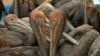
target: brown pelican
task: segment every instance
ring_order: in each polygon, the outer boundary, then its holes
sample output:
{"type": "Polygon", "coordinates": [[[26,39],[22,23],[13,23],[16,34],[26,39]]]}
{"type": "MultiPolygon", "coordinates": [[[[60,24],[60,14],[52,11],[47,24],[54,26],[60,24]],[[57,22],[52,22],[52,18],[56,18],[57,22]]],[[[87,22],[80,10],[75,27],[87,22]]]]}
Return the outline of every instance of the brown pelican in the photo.
{"type": "Polygon", "coordinates": [[[28,29],[31,29],[26,26],[28,25],[25,25],[20,21],[16,15],[10,14],[8,15],[7,15],[5,20],[5,24],[7,27],[8,28],[4,28],[0,29],[0,47],[13,47],[25,45],[35,45],[36,40],[31,30],[28,29]]]}
{"type": "Polygon", "coordinates": [[[52,12],[51,13],[49,18],[50,24],[50,39],[51,37],[50,46],[50,56],[57,56],[57,49],[58,43],[64,29],[65,24],[64,26],[65,23],[65,19],[63,11],[59,9],[56,9],[52,12]]]}
{"type": "Polygon", "coordinates": [[[45,19],[46,17],[42,11],[38,10],[33,10],[30,14],[30,23],[33,31],[36,36],[38,43],[40,49],[42,53],[42,56],[47,56],[46,52],[47,53],[46,41],[45,28],[45,19]]]}
{"type": "Polygon", "coordinates": [[[63,43],[61,47],[59,47],[59,53],[58,51],[59,56],[67,56],[65,55],[70,56],[88,56],[88,53],[91,46],[94,40],[100,35],[92,26],[87,25],[83,25],[70,32],[70,36],[73,36],[76,40],[80,42],[80,44],[78,45],[74,45],[66,41],[64,44],[63,43]]]}

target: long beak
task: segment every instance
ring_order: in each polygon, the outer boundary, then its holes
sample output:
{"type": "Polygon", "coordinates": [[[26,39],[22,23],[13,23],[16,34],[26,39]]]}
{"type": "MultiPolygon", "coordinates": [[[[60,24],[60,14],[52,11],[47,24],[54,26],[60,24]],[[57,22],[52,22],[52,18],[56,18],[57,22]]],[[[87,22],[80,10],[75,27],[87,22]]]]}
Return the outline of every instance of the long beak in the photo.
{"type": "Polygon", "coordinates": [[[42,53],[42,56],[47,56],[47,52],[46,41],[45,28],[44,30],[45,26],[44,28],[45,24],[44,21],[41,21],[41,22],[37,20],[39,19],[35,20],[37,19],[33,20],[33,22],[31,19],[31,26],[33,30],[34,34],[35,34],[38,41],[39,47],[42,53]]]}
{"type": "Polygon", "coordinates": [[[30,33],[33,33],[31,27],[29,26],[25,23],[19,19],[14,19],[11,23],[10,21],[8,28],[9,28],[13,30],[20,31],[26,31],[30,33]]]}
{"type": "Polygon", "coordinates": [[[50,48],[50,56],[57,56],[57,48],[59,41],[60,38],[62,34],[63,30],[64,22],[62,20],[59,20],[55,21],[51,23],[50,24],[50,35],[51,39],[50,48]]]}

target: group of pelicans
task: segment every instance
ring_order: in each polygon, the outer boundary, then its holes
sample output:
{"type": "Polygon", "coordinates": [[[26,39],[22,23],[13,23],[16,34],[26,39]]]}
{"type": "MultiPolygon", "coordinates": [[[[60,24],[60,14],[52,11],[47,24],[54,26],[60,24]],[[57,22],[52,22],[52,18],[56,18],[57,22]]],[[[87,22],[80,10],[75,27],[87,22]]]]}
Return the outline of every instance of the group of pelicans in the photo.
{"type": "Polygon", "coordinates": [[[5,18],[5,28],[0,28],[0,56],[100,56],[100,47],[99,43],[100,37],[100,33],[95,30],[94,27],[86,24],[78,27],[77,28],[73,28],[69,33],[66,33],[67,27],[71,28],[70,27],[67,23],[68,21],[64,12],[62,9],[57,9],[51,8],[52,6],[47,3],[44,4],[48,7],[46,7],[41,5],[41,6],[31,11],[30,15],[29,13],[29,18],[27,18],[19,19],[19,17],[13,14],[8,14],[5,18]],[[49,12],[51,13],[49,13],[45,10],[49,10],[49,12]],[[52,9],[50,10],[48,9],[52,9]]]}

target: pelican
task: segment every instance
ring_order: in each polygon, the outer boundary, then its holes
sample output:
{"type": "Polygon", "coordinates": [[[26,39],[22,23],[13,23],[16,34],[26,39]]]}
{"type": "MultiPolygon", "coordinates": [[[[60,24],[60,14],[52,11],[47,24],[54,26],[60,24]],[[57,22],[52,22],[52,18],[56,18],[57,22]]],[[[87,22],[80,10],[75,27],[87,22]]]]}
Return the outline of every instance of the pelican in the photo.
{"type": "MultiPolygon", "coordinates": [[[[100,33],[96,31],[93,27],[86,24],[84,25],[83,25],[79,27],[78,27],[74,30],[70,32],[70,35],[74,37],[79,43],[80,41],[80,44],[78,45],[74,45],[66,41],[67,42],[63,43],[61,47],[59,47],[59,53],[58,51],[59,56],[88,56],[88,53],[90,48],[94,40],[99,36],[100,36],[100,33]]],[[[91,54],[95,53],[96,48],[95,50],[94,47],[94,45],[93,43],[93,50],[92,48],[90,51],[90,55],[91,54]],[[91,53],[91,50],[94,52],[91,53]]],[[[94,43],[97,43],[95,45],[97,44],[99,43],[95,42],[94,43]]],[[[99,45],[96,46],[97,47],[99,45]]]]}
{"type": "Polygon", "coordinates": [[[32,33],[32,32],[28,26],[26,25],[28,24],[23,23],[20,19],[19,20],[17,16],[13,14],[10,14],[6,16],[5,20],[5,24],[7,28],[3,29],[4,28],[0,29],[1,34],[0,32],[0,34],[1,38],[0,36],[1,46],[8,47],[6,46],[13,47],[25,45],[29,45],[27,46],[31,45],[35,45],[36,41],[37,40],[33,37],[35,37],[32,33]]]}
{"type": "Polygon", "coordinates": [[[47,56],[47,52],[46,41],[45,28],[45,19],[46,17],[42,11],[38,10],[33,10],[30,14],[30,24],[34,33],[36,36],[38,43],[40,49],[42,53],[42,56],[47,56]]]}
{"type": "Polygon", "coordinates": [[[59,9],[56,9],[52,12],[51,13],[49,17],[50,25],[50,39],[51,37],[50,46],[50,56],[57,56],[57,49],[58,43],[59,41],[65,26],[64,23],[65,25],[65,19],[63,11],[59,9]]]}
{"type": "Polygon", "coordinates": [[[26,24],[22,21],[15,15],[14,14],[10,14],[6,16],[5,21],[5,26],[7,26],[7,28],[12,29],[10,28],[15,28],[12,30],[16,29],[14,30],[19,31],[18,28],[22,30],[25,29],[24,30],[26,29],[28,32],[33,33],[31,27],[26,24]],[[23,28],[24,29],[22,29],[22,28],[23,28]]]}

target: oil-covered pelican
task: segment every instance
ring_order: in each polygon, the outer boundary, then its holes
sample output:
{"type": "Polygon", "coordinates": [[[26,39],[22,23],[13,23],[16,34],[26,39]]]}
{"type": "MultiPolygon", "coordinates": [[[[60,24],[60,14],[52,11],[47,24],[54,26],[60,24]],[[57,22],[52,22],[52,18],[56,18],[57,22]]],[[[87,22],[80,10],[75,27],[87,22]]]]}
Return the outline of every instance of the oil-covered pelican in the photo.
{"type": "MultiPolygon", "coordinates": [[[[66,41],[64,44],[63,43],[61,47],[59,47],[59,53],[58,51],[59,56],[88,56],[88,53],[91,46],[93,42],[98,44],[99,43],[93,41],[100,35],[100,33],[99,33],[91,26],[84,24],[86,25],[83,25],[79,27],[78,27],[74,30],[70,32],[70,36],[74,37],[79,43],[80,41],[79,45],[74,45],[66,41]]],[[[98,46],[97,44],[96,48],[98,46]]],[[[90,49],[93,50],[95,49],[90,49]]],[[[92,51],[92,53],[93,53],[93,52],[92,51]]],[[[90,54],[91,54],[91,53],[90,52],[90,54]]]]}
{"type": "Polygon", "coordinates": [[[36,41],[36,40],[33,35],[32,32],[29,31],[30,28],[29,28],[23,24],[22,25],[22,21],[21,23],[20,21],[16,15],[10,14],[8,16],[7,14],[5,21],[5,26],[6,24],[7,28],[1,28],[0,31],[0,47],[13,47],[27,45],[34,45],[36,41]],[[18,22],[18,20],[19,20],[19,21],[18,22]]]}
{"type": "Polygon", "coordinates": [[[46,42],[45,29],[45,19],[46,17],[42,11],[38,10],[33,10],[30,14],[30,24],[34,33],[36,36],[38,43],[40,49],[42,53],[42,56],[47,56],[47,51],[46,42]]]}
{"type": "Polygon", "coordinates": [[[50,39],[51,37],[50,46],[50,56],[57,56],[57,47],[61,36],[65,26],[64,23],[65,25],[65,19],[63,11],[59,9],[56,9],[52,12],[51,13],[49,18],[50,24],[50,39]]]}

